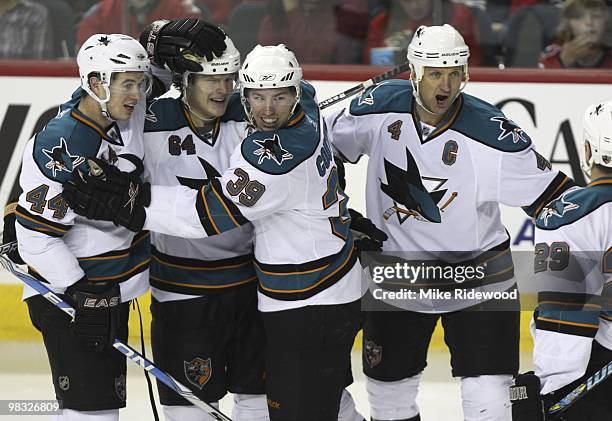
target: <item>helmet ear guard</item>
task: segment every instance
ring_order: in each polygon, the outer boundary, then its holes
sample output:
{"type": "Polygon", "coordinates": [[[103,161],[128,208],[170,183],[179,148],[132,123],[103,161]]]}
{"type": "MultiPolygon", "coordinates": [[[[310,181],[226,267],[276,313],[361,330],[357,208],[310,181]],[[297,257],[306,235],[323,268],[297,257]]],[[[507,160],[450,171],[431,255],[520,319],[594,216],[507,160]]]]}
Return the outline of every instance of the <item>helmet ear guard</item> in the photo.
{"type": "Polygon", "coordinates": [[[464,80],[459,91],[460,92],[464,89],[469,79],[468,65],[469,49],[460,33],[455,28],[448,24],[441,26],[420,26],[416,31],[408,47],[407,58],[410,64],[412,74],[410,79],[413,86],[413,92],[416,100],[419,105],[432,114],[436,114],[427,109],[422,103],[419,91],[419,84],[423,78],[424,72],[426,67],[451,67],[462,66],[464,74],[464,80]]]}
{"type": "Polygon", "coordinates": [[[582,139],[581,168],[586,177],[591,180],[591,169],[593,164],[609,168],[612,168],[612,101],[605,102],[594,104],[586,109],[583,119],[583,134],[582,139]],[[586,155],[587,145],[590,151],[590,156],[586,155]]]}
{"type": "Polygon", "coordinates": [[[246,96],[246,89],[270,89],[286,87],[292,87],[295,89],[296,99],[290,114],[293,114],[301,97],[301,90],[302,70],[293,52],[288,49],[283,43],[275,46],[265,46],[257,45],[247,56],[239,72],[239,79],[241,102],[248,118],[251,124],[255,125],[246,96]]]}

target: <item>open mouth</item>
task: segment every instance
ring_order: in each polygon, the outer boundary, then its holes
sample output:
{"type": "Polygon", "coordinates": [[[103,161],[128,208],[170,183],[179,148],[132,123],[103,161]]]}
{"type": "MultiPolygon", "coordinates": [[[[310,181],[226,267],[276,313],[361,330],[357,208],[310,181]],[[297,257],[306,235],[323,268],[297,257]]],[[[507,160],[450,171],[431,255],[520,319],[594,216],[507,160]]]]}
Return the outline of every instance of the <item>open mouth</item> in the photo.
{"type": "Polygon", "coordinates": [[[266,118],[262,117],[262,119],[263,123],[267,126],[274,126],[277,122],[277,118],[266,118]]]}
{"type": "Polygon", "coordinates": [[[448,102],[449,96],[445,95],[436,95],[435,97],[437,105],[443,107],[441,106],[446,106],[448,102]]]}
{"type": "Polygon", "coordinates": [[[124,107],[129,113],[132,113],[134,111],[135,107],[135,105],[133,105],[125,104],[124,107]]]}

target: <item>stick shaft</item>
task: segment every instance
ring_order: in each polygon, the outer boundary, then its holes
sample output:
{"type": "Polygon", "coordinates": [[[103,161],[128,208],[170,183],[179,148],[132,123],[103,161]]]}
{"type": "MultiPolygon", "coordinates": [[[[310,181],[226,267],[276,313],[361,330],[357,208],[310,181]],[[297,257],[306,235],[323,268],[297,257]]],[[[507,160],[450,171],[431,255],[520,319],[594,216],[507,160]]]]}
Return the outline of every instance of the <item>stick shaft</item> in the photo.
{"type": "Polygon", "coordinates": [[[408,63],[404,63],[395,67],[384,73],[380,74],[345,91],[335,95],[319,103],[319,108],[322,110],[336,103],[352,96],[362,91],[375,84],[393,77],[410,69],[408,63]]]}
{"type": "MultiPolygon", "coordinates": [[[[115,339],[112,346],[133,362],[152,374],[155,377],[182,397],[201,409],[216,421],[232,421],[231,419],[219,411],[211,405],[201,400],[188,388],[180,383],[170,375],[158,368],[150,361],[128,345],[117,339],[115,339]]],[[[70,316],[74,321],[75,313],[74,308],[40,281],[28,274],[22,271],[12,262],[4,256],[0,255],[0,264],[8,271],[39,293],[46,299],[70,316]]]]}

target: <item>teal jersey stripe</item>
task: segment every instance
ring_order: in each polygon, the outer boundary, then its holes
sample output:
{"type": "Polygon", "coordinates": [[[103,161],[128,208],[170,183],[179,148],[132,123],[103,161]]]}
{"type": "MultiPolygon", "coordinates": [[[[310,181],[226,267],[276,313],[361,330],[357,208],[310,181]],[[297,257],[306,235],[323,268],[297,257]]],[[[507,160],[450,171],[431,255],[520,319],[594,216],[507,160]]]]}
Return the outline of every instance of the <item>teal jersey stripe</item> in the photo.
{"type": "Polygon", "coordinates": [[[150,261],[150,241],[148,231],[146,234],[137,236],[128,249],[120,250],[89,257],[82,258],[78,258],[79,264],[84,271],[88,281],[95,282],[116,281],[123,282],[136,274],[148,269],[150,261]]]}
{"type": "Polygon", "coordinates": [[[54,237],[61,237],[71,228],[70,226],[52,222],[45,219],[39,216],[33,215],[20,206],[18,206],[15,213],[16,217],[16,221],[26,228],[35,231],[54,237]]]}
{"type": "Polygon", "coordinates": [[[537,319],[552,322],[564,322],[581,325],[584,327],[590,327],[597,329],[598,327],[600,311],[596,310],[592,311],[584,310],[550,310],[547,305],[540,305],[538,308],[539,310],[537,319]]]}
{"type": "Polygon", "coordinates": [[[206,261],[195,259],[188,259],[159,253],[153,246],[150,272],[152,285],[159,289],[187,293],[182,290],[178,291],[176,289],[203,288],[225,288],[244,284],[257,280],[252,255],[239,256],[232,258],[213,261],[206,261]]]}
{"type": "Polygon", "coordinates": [[[322,283],[331,278],[343,268],[355,261],[352,235],[348,240],[340,251],[336,254],[329,257],[324,263],[319,266],[304,270],[304,266],[308,266],[311,262],[299,265],[284,265],[264,264],[256,262],[255,267],[260,283],[260,288],[271,293],[299,293],[306,292],[317,287],[322,283]],[[294,270],[290,270],[293,266],[294,270]]]}

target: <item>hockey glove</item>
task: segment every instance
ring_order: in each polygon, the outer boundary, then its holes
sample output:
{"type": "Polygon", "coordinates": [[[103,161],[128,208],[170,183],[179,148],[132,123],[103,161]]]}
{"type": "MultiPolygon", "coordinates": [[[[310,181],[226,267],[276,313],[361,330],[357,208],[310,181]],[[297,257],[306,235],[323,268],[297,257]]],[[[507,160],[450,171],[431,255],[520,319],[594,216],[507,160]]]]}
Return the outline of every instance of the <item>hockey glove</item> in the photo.
{"type": "Polygon", "coordinates": [[[182,74],[186,71],[197,72],[202,70],[201,65],[184,57],[183,52],[189,52],[198,56],[204,57],[209,61],[222,55],[226,48],[225,40],[226,36],[224,32],[215,25],[198,19],[191,18],[172,21],[164,20],[158,20],[152,23],[140,36],[140,42],[146,50],[151,60],[160,67],[168,66],[174,72],[182,74]]]}
{"type": "Polygon", "coordinates": [[[90,283],[84,278],[66,289],[65,294],[72,303],[75,310],[75,317],[70,326],[71,332],[85,349],[99,352],[109,348],[117,335],[118,318],[121,301],[119,285],[107,283],[99,284],[90,283]]]}
{"type": "MultiPolygon", "coordinates": [[[[4,228],[2,236],[2,243],[6,244],[17,240],[16,235],[15,222],[16,224],[16,216],[15,212],[17,205],[17,200],[13,201],[12,200],[5,206],[4,213],[4,228]]],[[[15,249],[7,253],[8,258],[13,262],[17,264],[25,264],[20,255],[17,249],[15,249]]]]}
{"type": "Polygon", "coordinates": [[[541,388],[540,379],[531,371],[523,374],[520,374],[515,378],[514,385],[510,387],[510,399],[512,406],[512,421],[545,421],[544,408],[544,403],[540,392],[541,388]]]}
{"type": "Polygon", "coordinates": [[[116,167],[96,158],[88,159],[88,164],[90,168],[89,174],[74,173],[71,181],[63,184],[64,191],[62,195],[71,208],[78,214],[90,219],[112,221],[116,225],[125,227],[134,232],[139,232],[144,224],[146,216],[144,207],[150,204],[150,184],[141,182],[140,175],[143,170],[142,162],[135,157],[123,156],[133,162],[137,169],[131,172],[123,172],[116,167]]]}
{"type": "Polygon", "coordinates": [[[363,251],[382,251],[382,243],[388,239],[387,234],[376,227],[376,225],[357,211],[353,209],[349,209],[349,213],[351,217],[350,229],[353,235],[355,245],[360,253],[363,251]]]}

